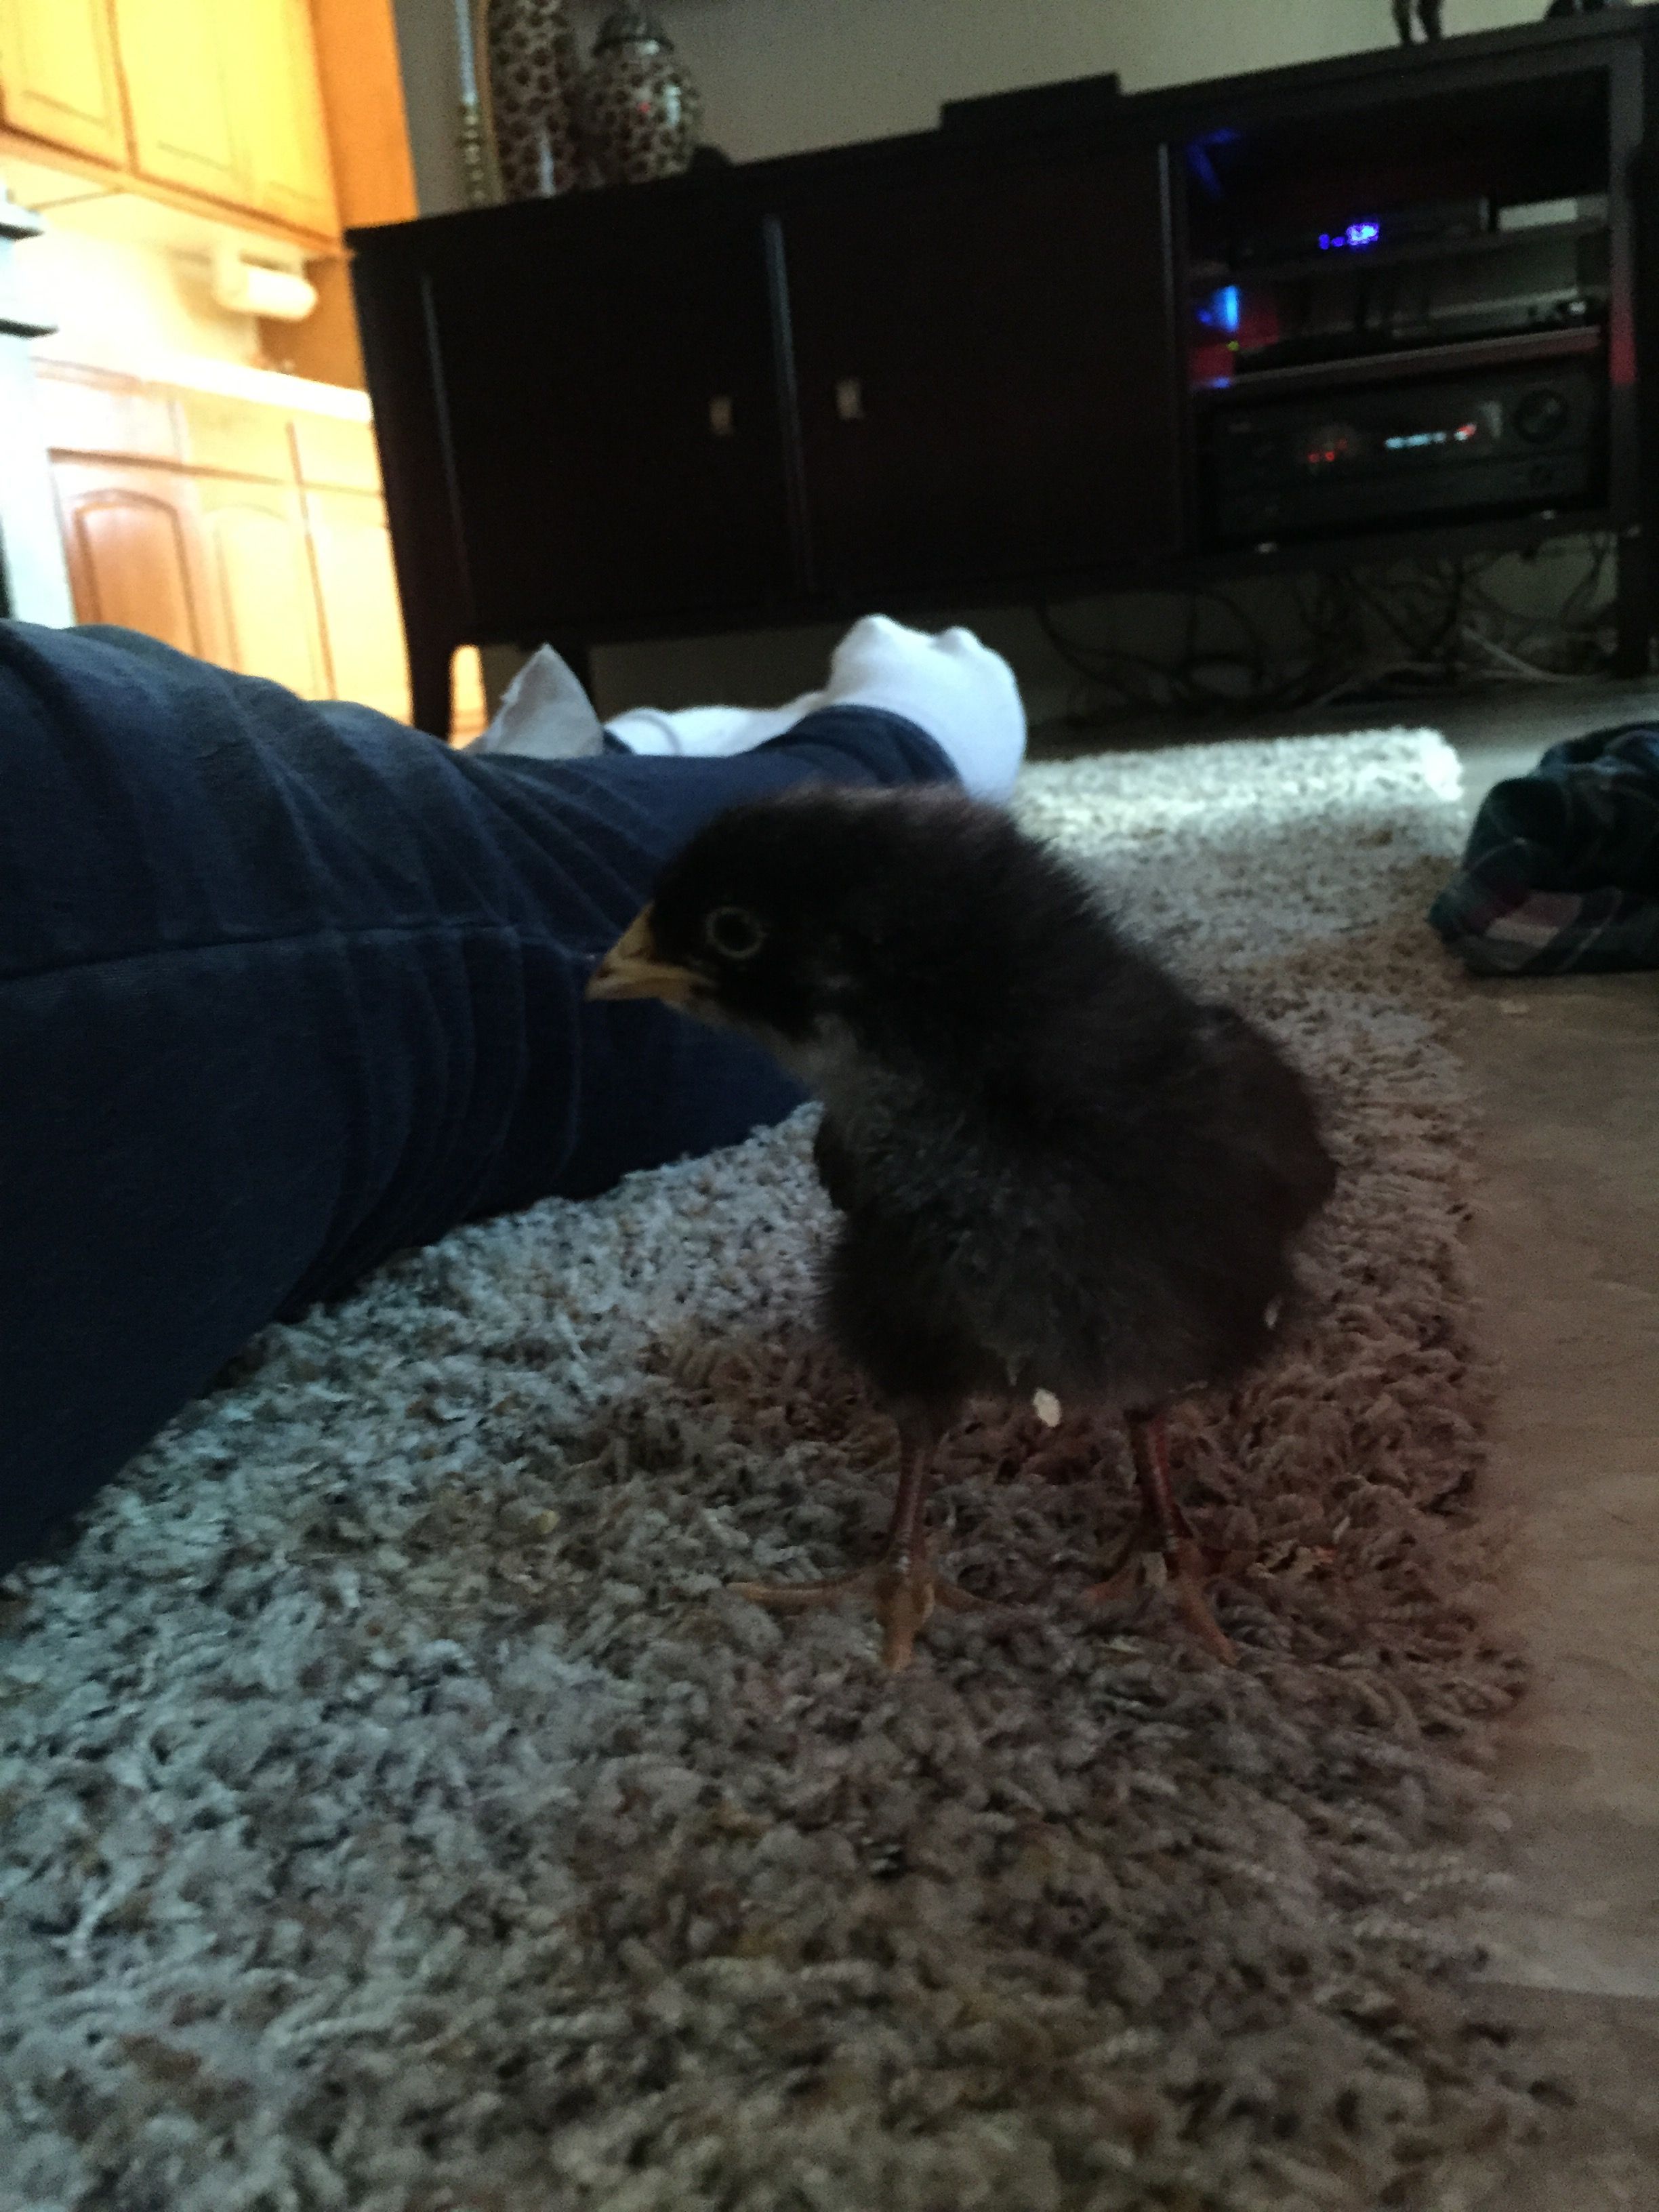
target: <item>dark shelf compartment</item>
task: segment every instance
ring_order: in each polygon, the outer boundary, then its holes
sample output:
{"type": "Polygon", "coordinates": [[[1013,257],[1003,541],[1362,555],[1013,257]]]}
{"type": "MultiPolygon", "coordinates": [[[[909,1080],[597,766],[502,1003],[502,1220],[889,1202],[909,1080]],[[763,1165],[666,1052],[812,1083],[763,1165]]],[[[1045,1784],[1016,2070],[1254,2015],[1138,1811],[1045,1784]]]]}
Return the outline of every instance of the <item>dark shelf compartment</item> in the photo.
{"type": "Polygon", "coordinates": [[[1600,327],[1512,335],[1369,354],[1347,359],[1284,367],[1243,374],[1228,385],[1200,385],[1192,388],[1194,402],[1207,405],[1238,404],[1252,400],[1425,376],[1599,354],[1605,349],[1605,332],[1600,327]]]}
{"type": "MultiPolygon", "coordinates": [[[[1541,507],[1534,512],[1477,518],[1455,516],[1366,525],[1360,529],[1262,542],[1254,545],[1225,545],[1206,532],[1188,571],[1195,580],[1230,581],[1254,574],[1344,568],[1381,559],[1457,557],[1482,552],[1535,550],[1559,533],[1560,508],[1541,507]]],[[[1614,534],[1622,526],[1603,501],[1571,508],[1574,533],[1614,534]]]]}
{"type": "Polygon", "coordinates": [[[1433,89],[1423,83],[1361,104],[1242,117],[1234,130],[1193,135],[1188,149],[1202,152],[1201,176],[1188,161],[1187,199],[1194,260],[1226,261],[1241,235],[1265,231],[1328,228],[1340,210],[1382,210],[1481,198],[1505,206],[1607,192],[1615,188],[1608,153],[1608,77],[1593,67],[1495,81],[1461,80],[1453,70],[1433,89]]]}
{"type": "Polygon", "coordinates": [[[1285,261],[1226,266],[1212,262],[1205,264],[1214,274],[1190,276],[1189,290],[1194,297],[1223,285],[1297,281],[1316,276],[1358,274],[1381,268],[1454,259],[1535,244],[1610,234],[1606,218],[1588,217],[1507,232],[1487,232],[1458,238],[1403,242],[1400,245],[1315,255],[1285,261]]]}

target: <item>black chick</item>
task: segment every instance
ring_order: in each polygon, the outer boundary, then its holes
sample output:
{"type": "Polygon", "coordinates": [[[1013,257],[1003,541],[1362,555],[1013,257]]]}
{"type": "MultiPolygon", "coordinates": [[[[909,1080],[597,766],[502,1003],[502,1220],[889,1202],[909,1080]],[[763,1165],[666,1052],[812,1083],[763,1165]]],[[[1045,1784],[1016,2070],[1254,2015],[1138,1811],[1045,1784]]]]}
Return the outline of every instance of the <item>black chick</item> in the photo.
{"type": "Polygon", "coordinates": [[[1334,1174],[1305,1085],[1271,1043],[1232,1011],[1197,1000],[1120,933],[1079,875],[995,808],[941,791],[869,793],[814,787],[732,811],[706,827],[664,872],[654,899],[594,973],[590,997],[655,996],[758,1039],[824,1102],[814,1154],[825,1189],[844,1218],[829,1262],[823,1310],[834,1340],[868,1375],[896,1417],[902,1443],[899,1492],[882,1560],[866,1572],[807,1586],[738,1585],[760,1603],[795,1609],[868,1592],[884,1624],[887,1664],[902,1667],[935,1603],[966,1607],[975,1601],[931,1573],[924,1519],[933,1449],[973,1396],[1114,1407],[1127,1415],[1144,1516],[1130,1547],[1158,1549],[1186,1614],[1218,1656],[1235,1656],[1203,1595],[1216,1561],[1200,1550],[1170,1492],[1161,1409],[1176,1395],[1231,1380],[1265,1354],[1291,1284],[1291,1242],[1331,1193],[1334,1174]]]}

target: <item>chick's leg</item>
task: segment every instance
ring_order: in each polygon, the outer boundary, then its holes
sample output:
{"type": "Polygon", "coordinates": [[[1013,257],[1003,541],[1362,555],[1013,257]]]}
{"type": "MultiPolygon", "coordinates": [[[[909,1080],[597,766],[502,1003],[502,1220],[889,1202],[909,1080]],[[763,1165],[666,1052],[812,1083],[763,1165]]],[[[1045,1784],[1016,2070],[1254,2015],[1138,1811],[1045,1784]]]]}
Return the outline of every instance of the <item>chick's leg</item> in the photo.
{"type": "Polygon", "coordinates": [[[1195,1634],[1227,1666],[1237,1664],[1237,1652],[1216,1620],[1204,1592],[1226,1561],[1201,1547],[1174,1494],[1170,1483],[1166,1422],[1161,1411],[1128,1413],[1126,1418],[1133,1461],[1142,1503],[1141,1515],[1107,1578],[1085,1593],[1090,1599],[1106,1602],[1128,1595],[1137,1580],[1132,1561],[1135,1553],[1153,1550],[1161,1555],[1172,1592],[1195,1634]]]}
{"type": "Polygon", "coordinates": [[[980,1602],[958,1587],[934,1577],[928,1557],[926,1510],[932,1483],[931,1439],[901,1430],[901,1477],[883,1553],[871,1566],[844,1577],[799,1585],[742,1582],[732,1586],[738,1594],[776,1611],[806,1611],[867,1595],[883,1629],[883,1661],[890,1672],[901,1670],[912,1658],[916,1638],[937,1605],[957,1612],[974,1609],[980,1602]]]}

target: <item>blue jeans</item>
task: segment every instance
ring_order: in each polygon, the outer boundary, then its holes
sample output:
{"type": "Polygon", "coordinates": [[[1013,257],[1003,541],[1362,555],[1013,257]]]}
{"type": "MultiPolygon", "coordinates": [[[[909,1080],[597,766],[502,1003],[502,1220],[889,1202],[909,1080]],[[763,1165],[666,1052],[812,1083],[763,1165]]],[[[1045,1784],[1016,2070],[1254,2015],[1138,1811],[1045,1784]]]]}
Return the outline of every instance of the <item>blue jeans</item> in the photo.
{"type": "Polygon", "coordinates": [[[951,776],[945,754],[910,722],[870,708],[825,708],[754,753],[707,762],[639,758],[618,750],[568,763],[459,754],[365,708],[315,705],[118,629],[61,632],[0,622],[0,1572],[38,1546],[265,1323],[340,1294],[391,1253],[550,1194],[595,1194],[629,1171],[730,1144],[798,1104],[799,1091],[757,1051],[649,1003],[587,1005],[586,973],[647,899],[660,866],[707,820],[732,805],[812,779],[889,786],[951,776]]]}

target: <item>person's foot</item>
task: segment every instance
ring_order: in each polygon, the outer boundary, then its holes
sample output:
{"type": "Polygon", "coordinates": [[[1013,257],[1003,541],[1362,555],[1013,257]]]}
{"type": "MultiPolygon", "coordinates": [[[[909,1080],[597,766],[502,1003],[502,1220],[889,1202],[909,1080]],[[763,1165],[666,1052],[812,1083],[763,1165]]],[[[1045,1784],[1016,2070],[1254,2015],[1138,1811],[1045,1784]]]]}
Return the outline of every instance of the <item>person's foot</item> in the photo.
{"type": "Polygon", "coordinates": [[[612,720],[607,726],[612,736],[635,754],[663,757],[719,757],[744,753],[784,734],[827,699],[823,692],[811,692],[779,708],[752,709],[723,706],[700,707],[672,711],[647,708],[633,709],[612,720]]]}
{"type": "MultiPolygon", "coordinates": [[[[607,726],[610,735],[636,755],[677,757],[719,757],[741,754],[787,733],[814,710],[830,706],[867,707],[898,714],[920,727],[945,751],[969,793],[998,799],[1010,791],[1024,756],[1027,726],[1017,683],[1008,663],[961,626],[936,635],[909,629],[884,616],[870,616],[855,623],[834,650],[826,686],[778,708],[750,709],[718,705],[671,711],[643,707],[622,714],[607,726]]],[[[603,739],[597,717],[573,672],[545,645],[526,664],[476,750],[574,758],[599,751],[603,739]]]]}
{"type": "Polygon", "coordinates": [[[826,687],[775,709],[696,708],[673,713],[640,708],[610,723],[611,733],[635,752],[702,757],[744,752],[784,733],[820,707],[868,707],[900,715],[922,729],[946,752],[967,790],[978,795],[1000,799],[1011,789],[1025,752],[1026,721],[1016,680],[1008,662],[960,625],[937,635],[913,629],[883,615],[863,617],[843,636],[833,653],[826,687]]]}
{"type": "Polygon", "coordinates": [[[960,625],[937,635],[916,631],[880,615],[864,617],[852,627],[833,653],[824,704],[874,707],[903,716],[924,730],[950,757],[967,790],[981,797],[1001,798],[1011,790],[1024,757],[1027,726],[1017,682],[1007,661],[960,625]]]}
{"type": "Polygon", "coordinates": [[[541,759],[569,759],[594,756],[603,749],[603,729],[582,684],[562,657],[544,644],[521,667],[503,695],[498,710],[486,730],[465,750],[478,753],[502,753],[541,759]]]}

